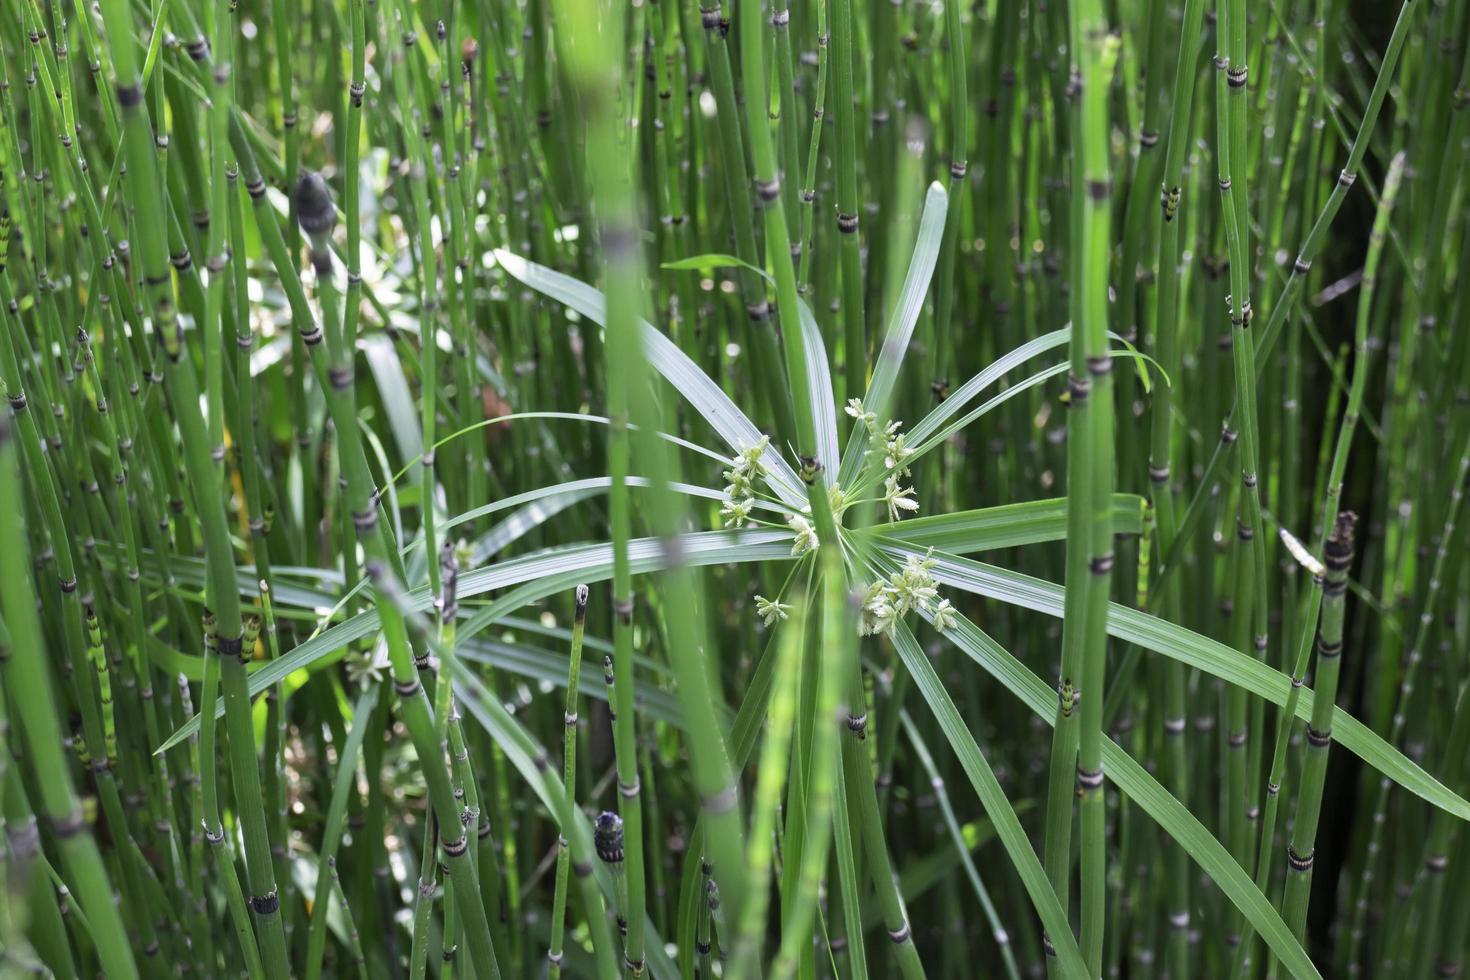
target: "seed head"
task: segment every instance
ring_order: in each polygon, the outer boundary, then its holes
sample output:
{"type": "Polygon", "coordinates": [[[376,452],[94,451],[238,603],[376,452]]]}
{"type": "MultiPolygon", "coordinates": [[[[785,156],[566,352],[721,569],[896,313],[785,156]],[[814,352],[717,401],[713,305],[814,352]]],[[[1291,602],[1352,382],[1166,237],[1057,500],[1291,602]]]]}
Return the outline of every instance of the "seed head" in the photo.
{"type": "Polygon", "coordinates": [[[309,236],[316,237],[330,234],[336,224],[336,212],[330,187],[324,178],[316,171],[304,170],[296,185],[293,195],[300,226],[309,236]]]}

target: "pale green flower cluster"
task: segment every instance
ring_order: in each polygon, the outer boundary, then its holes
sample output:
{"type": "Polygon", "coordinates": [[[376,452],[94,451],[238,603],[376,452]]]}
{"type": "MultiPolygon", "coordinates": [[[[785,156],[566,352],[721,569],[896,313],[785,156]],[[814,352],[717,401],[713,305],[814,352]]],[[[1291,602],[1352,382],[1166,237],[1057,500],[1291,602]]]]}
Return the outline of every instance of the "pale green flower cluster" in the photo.
{"type": "Polygon", "coordinates": [[[885,581],[874,582],[865,593],[859,630],[862,635],[875,635],[889,632],[900,618],[910,612],[928,613],[935,628],[942,632],[955,624],[955,613],[948,599],[939,599],[937,583],[932,573],[933,561],[931,553],[923,558],[909,556],[904,566],[885,581]]]}
{"type": "Polygon", "coordinates": [[[864,408],[860,399],[854,398],[849,400],[845,409],[846,414],[863,424],[869,433],[871,452],[882,454],[885,469],[889,474],[884,483],[883,499],[890,521],[898,521],[904,513],[915,512],[920,508],[913,487],[903,487],[899,480],[912,476],[905,462],[912,454],[913,448],[907,445],[905,435],[901,432],[902,422],[896,420],[881,425],[875,413],[864,408]]]}
{"type": "Polygon", "coordinates": [[[722,507],[721,514],[726,528],[742,528],[749,518],[755,502],[756,481],[765,478],[767,473],[762,457],[769,443],[769,436],[763,436],[756,444],[743,450],[733,458],[731,468],[724,471],[726,501],[722,507]]]}
{"type": "Polygon", "coordinates": [[[785,621],[788,617],[791,605],[775,600],[771,600],[757,594],[755,598],[757,609],[757,614],[763,619],[763,625],[769,627],[778,621],[785,621]]]}

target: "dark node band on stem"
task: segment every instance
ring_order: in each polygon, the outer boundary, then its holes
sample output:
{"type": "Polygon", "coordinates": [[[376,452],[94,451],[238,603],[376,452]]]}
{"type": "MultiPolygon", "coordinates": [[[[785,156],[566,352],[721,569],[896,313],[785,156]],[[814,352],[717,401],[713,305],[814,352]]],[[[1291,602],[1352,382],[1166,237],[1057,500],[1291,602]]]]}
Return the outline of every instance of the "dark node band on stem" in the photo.
{"type": "Polygon", "coordinates": [[[1305,873],[1311,870],[1314,862],[1315,850],[1310,851],[1304,856],[1298,854],[1293,846],[1288,843],[1287,852],[1288,864],[1292,870],[1305,873]]]}
{"type": "Polygon", "coordinates": [[[1323,659],[1331,659],[1340,656],[1343,648],[1343,644],[1341,640],[1333,641],[1328,641],[1319,637],[1317,645],[1318,658],[1323,659]]]}
{"type": "Polygon", "coordinates": [[[1115,562],[1115,558],[1113,552],[1108,552],[1101,555],[1093,557],[1089,562],[1089,569],[1092,574],[1097,575],[1105,575],[1111,573],[1115,562]]]}
{"type": "Polygon", "coordinates": [[[1094,202],[1100,202],[1108,200],[1111,196],[1112,188],[1111,179],[1103,178],[1101,179],[1088,179],[1086,184],[1088,195],[1094,202]]]}
{"type": "Polygon", "coordinates": [[[857,715],[848,715],[846,725],[849,731],[859,738],[865,738],[868,721],[867,713],[862,713],[857,715]]]}
{"type": "Polygon", "coordinates": [[[418,678],[414,677],[406,681],[395,681],[394,686],[395,691],[400,698],[406,700],[415,696],[421,688],[418,678]]]}
{"type": "Polygon", "coordinates": [[[1319,748],[1327,747],[1331,742],[1331,729],[1321,733],[1310,726],[1308,726],[1306,730],[1307,739],[1310,745],[1319,748]]]}
{"type": "Polygon", "coordinates": [[[1102,787],[1104,780],[1104,772],[1101,766],[1094,770],[1090,770],[1079,765],[1076,770],[1076,778],[1079,789],[1086,791],[1096,790],[1102,787]]]}
{"type": "Polygon", "coordinates": [[[241,657],[244,645],[242,636],[238,635],[233,637],[217,637],[215,651],[219,656],[224,657],[230,656],[241,657]]]}
{"type": "Polygon", "coordinates": [[[253,911],[258,915],[268,915],[275,914],[279,909],[279,895],[275,889],[263,895],[252,896],[250,900],[253,911]]]}
{"type": "Polygon", "coordinates": [[[52,831],[57,840],[64,840],[77,835],[85,830],[85,820],[81,810],[77,809],[61,818],[51,820],[52,831]]]}
{"type": "Polygon", "coordinates": [[[1240,66],[1232,67],[1227,71],[1227,84],[1232,88],[1243,88],[1247,85],[1248,68],[1245,64],[1240,66]]]}
{"type": "Polygon", "coordinates": [[[451,859],[457,858],[466,854],[468,847],[468,836],[462,834],[458,839],[451,841],[443,841],[442,845],[442,849],[445,856],[451,859]]]}
{"type": "Polygon", "coordinates": [[[857,232],[859,227],[859,216],[856,214],[848,214],[839,212],[837,216],[837,226],[840,233],[847,234],[852,234],[857,232]]]}
{"type": "Polygon", "coordinates": [[[1091,380],[1083,378],[1069,372],[1067,381],[1069,400],[1074,407],[1088,399],[1091,389],[1091,380]]]}
{"type": "Polygon", "coordinates": [[[906,920],[896,929],[887,930],[890,939],[896,946],[910,941],[912,933],[909,922],[906,920]]]}
{"type": "Polygon", "coordinates": [[[126,110],[134,108],[141,104],[143,94],[141,86],[137,84],[118,84],[115,88],[116,96],[120,107],[126,110]]]}

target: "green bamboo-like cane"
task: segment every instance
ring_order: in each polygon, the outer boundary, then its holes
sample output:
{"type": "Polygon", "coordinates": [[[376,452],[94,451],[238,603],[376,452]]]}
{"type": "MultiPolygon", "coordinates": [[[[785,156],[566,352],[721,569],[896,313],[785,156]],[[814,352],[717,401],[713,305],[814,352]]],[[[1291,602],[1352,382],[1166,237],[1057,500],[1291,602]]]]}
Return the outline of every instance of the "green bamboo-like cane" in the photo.
{"type": "MultiPolygon", "coordinates": [[[[700,16],[708,47],[710,68],[717,106],[721,164],[734,230],[736,255],[744,261],[759,266],[751,210],[744,205],[749,186],[749,175],[727,39],[729,24],[717,0],[700,0],[700,16]]],[[[794,400],[786,387],[780,383],[780,366],[775,325],[760,277],[752,270],[741,268],[737,273],[748,320],[748,337],[752,345],[757,371],[762,377],[761,391],[770,406],[771,417],[778,433],[795,435],[797,431],[793,413],[794,400]]]]}
{"type": "Polygon", "coordinates": [[[115,90],[123,122],[130,181],[133,188],[140,256],[156,334],[165,355],[165,372],[185,449],[185,460],[204,531],[211,586],[210,593],[218,620],[220,657],[232,771],[247,848],[247,875],[266,967],[273,972],[286,970],[286,949],[268,831],[261,799],[260,784],[242,655],[240,604],[233,571],[233,557],[216,468],[198,407],[198,388],[192,361],[186,356],[176,311],[164,237],[153,136],[142,97],[129,11],[124,4],[112,0],[102,5],[113,61],[115,90]]]}
{"type": "MultiPolygon", "coordinates": [[[[1070,392],[1068,427],[1068,497],[1066,601],[1058,713],[1049,771],[1045,845],[1046,869],[1054,890],[1066,909],[1071,861],[1070,851],[1073,792],[1082,800],[1082,952],[1092,974],[1100,974],[1103,940],[1105,846],[1103,819],[1104,774],[1100,757],[1106,639],[1104,624],[1113,562],[1111,516],[1113,432],[1112,365],[1107,342],[1107,254],[1110,237],[1108,211],[1111,193],[1107,157],[1107,107],[1105,79],[1110,77],[1117,46],[1108,40],[1101,4],[1086,0],[1072,5],[1072,124],[1074,163],[1071,218],[1074,247],[1070,392]]],[[[1054,976],[1059,967],[1050,940],[1046,943],[1048,970],[1054,976]]]]}
{"type": "MultiPolygon", "coordinates": [[[[563,727],[563,789],[569,805],[575,805],[578,708],[578,692],[583,641],[589,592],[585,585],[578,585],[575,592],[575,608],[568,669],[568,678],[564,698],[563,727]]],[[[564,834],[559,836],[548,953],[548,976],[554,980],[561,976],[563,954],[562,943],[565,921],[570,860],[569,842],[564,834]]]]}
{"type": "MultiPolygon", "coordinates": [[[[1406,0],[1401,8],[1370,95],[1351,145],[1346,163],[1294,260],[1291,273],[1276,302],[1266,326],[1255,338],[1255,367],[1258,372],[1264,369],[1279,337],[1302,292],[1314,261],[1327,241],[1328,233],[1350,189],[1355,183],[1381,108],[1394,80],[1394,72],[1413,23],[1417,0],[1406,0]]],[[[1205,509],[1234,436],[1232,425],[1238,405],[1227,414],[1221,429],[1222,437],[1204,468],[1198,489],[1179,521],[1173,543],[1164,556],[1157,581],[1159,589],[1178,568],[1185,542],[1190,541],[1205,509]]]]}
{"type": "MultiPolygon", "coordinates": [[[[818,69],[812,93],[811,124],[805,168],[802,180],[800,198],[801,203],[798,238],[801,255],[798,271],[798,290],[804,297],[810,292],[812,260],[816,245],[816,225],[813,218],[817,193],[817,177],[820,154],[821,138],[825,115],[829,65],[830,37],[828,30],[828,0],[817,0],[817,21],[818,69]]],[[[795,179],[795,175],[788,174],[788,179],[795,179]]]]}
{"type": "MultiPolygon", "coordinates": [[[[1082,951],[1092,976],[1101,976],[1104,938],[1105,875],[1106,863],[1102,717],[1107,639],[1105,630],[1111,573],[1114,562],[1111,505],[1114,480],[1113,387],[1108,340],[1108,277],[1106,257],[1111,239],[1107,93],[1104,81],[1112,76],[1117,47],[1108,34],[1101,2],[1085,0],[1072,4],[1073,44],[1080,44],[1077,60],[1081,90],[1073,180],[1085,183],[1085,194],[1080,199],[1074,190],[1074,208],[1080,200],[1082,212],[1078,220],[1081,279],[1074,288],[1081,293],[1072,328],[1072,378],[1090,380],[1090,391],[1073,383],[1074,400],[1086,414],[1083,467],[1091,471],[1083,481],[1087,497],[1076,496],[1069,484],[1069,499],[1092,509],[1086,525],[1087,584],[1081,674],[1082,698],[1077,768],[1082,858],[1082,951]]],[[[1082,542],[1068,539],[1069,550],[1082,542]]]]}
{"type": "Polygon", "coordinates": [[[857,642],[852,610],[837,555],[830,552],[822,557],[820,613],[821,617],[821,646],[813,660],[817,673],[810,723],[808,777],[803,841],[793,898],[783,897],[786,907],[781,924],[781,942],[770,971],[775,980],[785,980],[795,974],[800,964],[799,950],[808,943],[822,875],[829,865],[833,823],[834,796],[839,772],[839,731],[836,716],[844,663],[855,657],[857,642]]]}
{"type": "MultiPolygon", "coordinates": [[[[1182,183],[1192,121],[1197,58],[1204,12],[1204,0],[1186,0],[1172,87],[1173,99],[1169,117],[1161,194],[1161,224],[1157,260],[1158,294],[1154,332],[1154,355],[1165,374],[1178,378],[1181,346],[1179,317],[1182,183]]],[[[1149,479],[1160,553],[1169,550],[1176,532],[1172,476],[1174,386],[1160,383],[1153,388],[1150,424],[1149,479]]],[[[1174,797],[1187,804],[1189,797],[1188,749],[1185,737],[1186,694],[1184,668],[1172,660],[1164,666],[1163,730],[1169,785],[1174,797]]],[[[1166,953],[1171,974],[1187,975],[1189,959],[1188,929],[1190,904],[1188,856],[1176,848],[1167,853],[1169,939],[1166,953]]],[[[1174,611],[1172,596],[1160,587],[1150,589],[1154,604],[1168,615],[1174,611]]]]}
{"type": "Polygon", "coordinates": [[[1316,837],[1331,739],[1331,723],[1343,649],[1343,627],[1347,574],[1354,558],[1356,515],[1346,512],[1339,514],[1325,547],[1326,574],[1322,586],[1321,624],[1317,644],[1317,666],[1314,681],[1313,716],[1306,730],[1307,745],[1294,823],[1287,851],[1287,873],[1282,908],[1284,920],[1299,940],[1304,936],[1307,904],[1312,879],[1316,837]]]}
{"type": "Polygon", "coordinates": [[[806,631],[806,600],[798,598],[797,613],[783,628],[778,643],[775,687],[767,714],[764,745],[752,805],[750,844],[747,853],[747,887],[744,907],[736,911],[736,929],[731,946],[731,959],[727,969],[731,977],[742,978],[758,974],[769,903],[769,889],[778,809],[787,774],[796,708],[796,683],[806,631]]]}
{"type": "MultiPolygon", "coordinates": [[[[1398,690],[1388,736],[1390,744],[1398,744],[1403,738],[1418,667],[1423,659],[1423,651],[1435,614],[1446,571],[1446,564],[1470,469],[1470,432],[1460,447],[1443,525],[1439,533],[1419,616],[1398,690]]],[[[1365,934],[1370,887],[1378,861],[1392,782],[1381,777],[1374,788],[1368,842],[1364,855],[1363,877],[1355,889],[1348,937],[1348,972],[1355,976],[1359,968],[1359,951],[1365,934]]]]}
{"type": "MultiPolygon", "coordinates": [[[[384,616],[384,629],[401,707],[429,787],[431,804],[443,836],[440,841],[447,869],[465,886],[454,891],[459,912],[462,916],[473,968],[498,978],[499,966],[469,846],[468,835],[463,832],[446,765],[426,693],[418,679],[416,666],[401,617],[390,607],[384,616]]],[[[339,450],[347,477],[353,522],[368,557],[365,567],[376,590],[394,589],[396,555],[378,518],[377,503],[360,441],[347,435],[356,432],[350,354],[341,347],[334,288],[330,281],[331,262],[326,235],[331,223],[323,224],[320,199],[309,216],[302,206],[303,225],[312,237],[312,258],[324,307],[323,322],[333,327],[326,335],[331,367],[323,369],[328,358],[318,355],[324,332],[306,313],[304,339],[331,390],[329,402],[340,439],[339,450]]],[[[269,245],[279,243],[271,216],[257,223],[269,245]]],[[[324,187],[314,193],[325,195],[324,187]]]]}
{"type": "MultiPolygon", "coordinates": [[[[1221,0],[1218,23],[1216,102],[1217,152],[1222,219],[1229,254],[1231,343],[1233,359],[1241,483],[1236,516],[1236,587],[1233,601],[1232,630],[1235,644],[1243,655],[1264,659],[1268,640],[1265,631],[1267,575],[1258,478],[1259,454],[1254,347],[1251,329],[1249,227],[1246,179],[1249,167],[1244,120],[1248,73],[1246,64],[1247,30],[1244,4],[1237,0],[1221,0]]],[[[1249,758],[1250,730],[1245,693],[1232,688],[1227,695],[1226,741],[1228,765],[1227,843],[1237,860],[1248,865],[1253,808],[1249,758]]],[[[1236,962],[1244,965],[1249,943],[1241,942],[1236,962]]]]}
{"type": "Polygon", "coordinates": [[[336,852],[341,840],[349,793],[354,792],[359,757],[365,736],[371,726],[372,706],[377,697],[377,688],[373,685],[358,696],[354,710],[351,731],[337,758],[337,771],[334,777],[332,793],[324,823],[317,870],[318,878],[314,895],[308,931],[305,975],[310,980],[319,980],[322,974],[322,959],[326,938],[326,921],[331,888],[336,876],[336,852]]]}
{"type": "MultiPolygon", "coordinates": [[[[1287,750],[1299,695],[1305,676],[1309,654],[1325,594],[1323,583],[1314,576],[1303,601],[1304,609],[1292,672],[1293,688],[1278,720],[1270,772],[1265,789],[1266,801],[1256,874],[1256,884],[1264,890],[1269,881],[1280,793],[1285,778],[1287,750]]],[[[1343,528],[1338,519],[1343,482],[1354,437],[1361,414],[1372,353],[1369,337],[1369,322],[1374,292],[1374,275],[1367,275],[1356,319],[1355,357],[1347,407],[1340,427],[1328,476],[1321,525],[1323,529],[1316,553],[1325,553],[1331,533],[1347,533],[1351,547],[1351,528],[1343,528]]],[[[1380,262],[1383,243],[1404,168],[1404,156],[1397,156],[1385,181],[1383,201],[1376,218],[1366,265],[1376,270],[1380,262]]],[[[1306,784],[1298,798],[1294,833],[1306,834],[1302,821],[1302,809],[1308,806],[1306,784]]],[[[1292,917],[1289,902],[1281,907],[1300,940],[1302,933],[1292,917]]],[[[1252,941],[1248,934],[1241,948],[1240,963],[1245,963],[1252,941]]],[[[1319,678],[1316,687],[1321,692],[1322,655],[1319,642],[1319,678]]],[[[1294,861],[1288,867],[1288,884],[1295,879],[1290,870],[1297,868],[1294,861]]],[[[1320,798],[1322,787],[1319,779],[1314,792],[1320,798]]],[[[1323,724],[1313,724],[1318,732],[1327,731],[1323,724]]],[[[1301,897],[1304,915],[1305,895],[1301,897]]]]}
{"type": "MultiPolygon", "coordinates": [[[[580,76],[582,107],[589,118],[589,152],[617,162],[617,172],[604,181],[593,180],[593,195],[602,208],[602,248],[607,270],[608,299],[606,384],[609,416],[614,420],[609,429],[608,458],[611,480],[609,500],[614,566],[612,592],[614,651],[610,666],[612,684],[609,690],[619,797],[618,808],[625,842],[619,871],[620,897],[617,913],[625,927],[624,954],[626,967],[637,975],[644,969],[645,872],[642,797],[637,762],[637,719],[633,688],[633,623],[634,601],[627,546],[631,533],[631,507],[627,491],[632,446],[627,427],[634,397],[627,368],[616,363],[618,345],[628,345],[639,309],[640,254],[637,244],[635,203],[630,194],[631,164],[613,133],[601,132],[595,116],[615,111],[606,101],[618,89],[622,70],[613,55],[619,48],[611,39],[598,50],[581,51],[580,76]]],[[[564,18],[591,17],[591,12],[561,8],[564,18]]],[[[589,38],[577,37],[577,45],[594,43],[589,38]]]]}
{"type": "Polygon", "coordinates": [[[854,69],[856,34],[852,0],[829,0],[831,33],[832,95],[837,145],[833,159],[836,172],[836,222],[842,286],[842,314],[844,345],[844,386],[841,398],[859,397],[867,388],[867,364],[866,331],[859,223],[862,204],[856,176],[857,140],[854,100],[856,93],[854,69]]]}
{"type": "MultiPolygon", "coordinates": [[[[103,860],[84,820],[62,747],[62,729],[57,715],[47,663],[48,657],[32,587],[17,446],[11,418],[0,419],[0,520],[8,546],[0,550],[0,573],[8,584],[0,593],[0,608],[10,635],[11,650],[3,665],[4,676],[39,788],[41,807],[50,824],[70,879],[90,920],[98,955],[109,976],[127,978],[139,976],[103,860]]],[[[25,412],[19,389],[9,389],[12,411],[25,412]]]]}

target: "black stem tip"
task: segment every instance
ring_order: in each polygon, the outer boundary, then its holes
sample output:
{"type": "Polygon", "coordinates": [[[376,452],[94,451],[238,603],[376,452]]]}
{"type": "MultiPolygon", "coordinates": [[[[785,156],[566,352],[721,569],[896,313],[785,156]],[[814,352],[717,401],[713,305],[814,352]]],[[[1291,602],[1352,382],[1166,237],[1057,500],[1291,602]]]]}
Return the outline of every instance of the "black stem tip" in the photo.
{"type": "Polygon", "coordinates": [[[304,169],[293,191],[293,199],[301,228],[312,237],[330,234],[336,223],[336,211],[330,186],[318,172],[304,169]]]}

